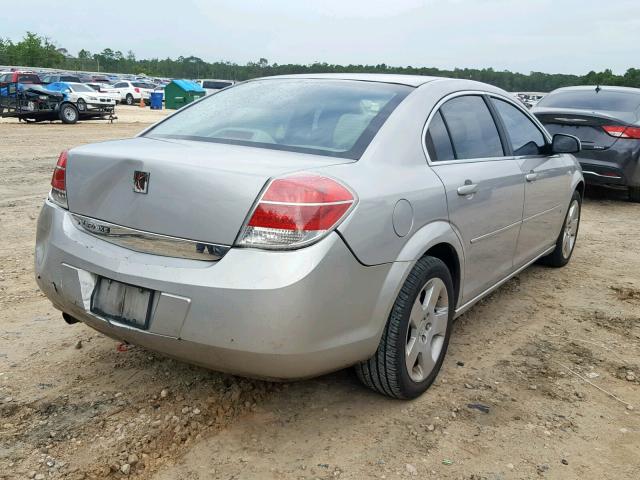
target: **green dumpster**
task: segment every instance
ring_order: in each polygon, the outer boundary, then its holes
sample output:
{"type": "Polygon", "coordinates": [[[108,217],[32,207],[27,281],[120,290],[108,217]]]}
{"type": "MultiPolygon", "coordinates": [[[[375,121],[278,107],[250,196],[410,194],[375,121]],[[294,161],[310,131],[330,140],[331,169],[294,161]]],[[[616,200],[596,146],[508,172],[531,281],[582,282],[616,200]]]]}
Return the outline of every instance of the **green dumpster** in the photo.
{"type": "Polygon", "coordinates": [[[164,89],[165,101],[165,109],[178,109],[196,100],[201,97],[205,96],[206,92],[200,85],[192,81],[183,79],[171,81],[164,89]]]}

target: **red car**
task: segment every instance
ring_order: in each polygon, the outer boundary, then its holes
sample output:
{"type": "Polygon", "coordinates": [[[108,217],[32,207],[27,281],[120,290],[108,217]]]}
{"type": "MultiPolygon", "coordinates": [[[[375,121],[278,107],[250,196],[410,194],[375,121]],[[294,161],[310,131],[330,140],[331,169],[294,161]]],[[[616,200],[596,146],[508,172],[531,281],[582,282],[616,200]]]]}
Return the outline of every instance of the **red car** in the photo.
{"type": "Polygon", "coordinates": [[[35,84],[42,84],[40,77],[35,73],[15,71],[14,72],[10,72],[0,75],[0,83],[12,83],[35,84]]]}

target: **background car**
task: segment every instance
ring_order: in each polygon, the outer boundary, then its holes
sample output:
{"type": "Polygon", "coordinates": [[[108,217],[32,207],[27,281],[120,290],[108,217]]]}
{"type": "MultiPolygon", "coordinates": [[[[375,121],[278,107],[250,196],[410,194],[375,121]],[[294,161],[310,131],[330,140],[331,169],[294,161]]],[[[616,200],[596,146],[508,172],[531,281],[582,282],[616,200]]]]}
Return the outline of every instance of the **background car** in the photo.
{"type": "Polygon", "coordinates": [[[112,88],[119,94],[120,102],[130,105],[138,104],[142,98],[146,103],[149,99],[151,94],[155,89],[155,85],[146,82],[123,80],[114,83],[112,88]]]}
{"type": "Polygon", "coordinates": [[[49,74],[42,77],[42,83],[47,84],[59,82],[68,82],[81,83],[80,77],[76,75],[66,74],[49,74]]]}
{"type": "Polygon", "coordinates": [[[303,378],[354,365],[362,382],[379,393],[398,398],[416,398],[432,384],[443,362],[455,317],[537,259],[557,268],[568,264],[576,243],[583,189],[581,170],[572,154],[580,149],[577,138],[565,135],[550,136],[532,115],[501,89],[472,81],[401,75],[343,74],[279,77],[249,81],[192,103],[135,138],[82,146],[61,154],[53,177],[51,195],[39,217],[35,272],[38,285],[69,322],[80,320],[107,335],[220,370],[266,378],[303,378]]]}
{"type": "Polygon", "coordinates": [[[113,99],[115,103],[120,103],[120,93],[109,84],[107,83],[95,83],[84,83],[93,89],[98,92],[105,94],[109,96],[109,98],[113,99]]]}
{"type": "Polygon", "coordinates": [[[574,135],[582,141],[582,150],[578,158],[588,183],[596,185],[627,187],[630,200],[640,203],[640,89],[625,87],[593,86],[579,86],[557,89],[542,99],[532,111],[551,133],[564,133],[574,135]]]}
{"type": "Polygon", "coordinates": [[[75,104],[80,113],[90,112],[97,109],[103,109],[106,107],[113,107],[116,103],[112,96],[106,93],[102,93],[95,90],[89,86],[82,83],[66,82],[57,82],[47,85],[48,90],[59,91],[65,95],[65,100],[75,104]]]}
{"type": "Polygon", "coordinates": [[[195,81],[206,91],[207,95],[218,91],[224,88],[226,88],[234,84],[236,82],[229,80],[207,79],[201,79],[195,81]]]}
{"type": "Polygon", "coordinates": [[[40,77],[36,74],[32,72],[14,71],[12,72],[7,72],[0,76],[0,82],[7,83],[35,84],[38,85],[43,83],[40,77]]]}

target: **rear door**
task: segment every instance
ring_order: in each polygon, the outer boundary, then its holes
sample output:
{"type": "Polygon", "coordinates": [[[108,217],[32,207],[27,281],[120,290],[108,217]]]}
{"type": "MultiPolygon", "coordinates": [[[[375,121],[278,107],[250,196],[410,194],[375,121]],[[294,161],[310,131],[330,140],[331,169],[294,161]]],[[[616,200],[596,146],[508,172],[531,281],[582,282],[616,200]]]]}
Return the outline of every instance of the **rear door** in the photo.
{"type": "Polygon", "coordinates": [[[467,303],[513,271],[514,255],[523,212],[524,194],[524,179],[518,162],[507,156],[496,124],[489,109],[488,99],[481,95],[460,95],[446,101],[432,118],[425,139],[431,167],[441,179],[445,187],[450,220],[462,238],[465,254],[465,265],[463,293],[463,303],[467,303]]]}
{"type": "Polygon", "coordinates": [[[514,262],[516,267],[527,263],[555,243],[560,227],[571,181],[571,169],[574,164],[570,159],[562,155],[548,155],[548,140],[542,131],[523,109],[503,98],[492,97],[492,102],[506,134],[512,152],[525,177],[525,198],[523,222],[519,238],[514,262]]]}

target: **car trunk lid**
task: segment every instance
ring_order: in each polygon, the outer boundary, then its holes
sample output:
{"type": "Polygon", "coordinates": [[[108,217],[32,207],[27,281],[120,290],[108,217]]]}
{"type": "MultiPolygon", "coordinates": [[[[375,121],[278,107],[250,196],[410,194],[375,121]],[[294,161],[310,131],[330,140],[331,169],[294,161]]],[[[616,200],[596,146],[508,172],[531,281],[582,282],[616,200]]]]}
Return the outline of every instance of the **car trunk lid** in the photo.
{"type": "Polygon", "coordinates": [[[605,130],[604,126],[626,126],[634,124],[637,120],[634,113],[627,112],[590,111],[574,109],[535,108],[534,113],[552,135],[560,133],[573,135],[580,139],[584,150],[605,150],[612,147],[617,142],[617,137],[608,134],[605,130]]]}
{"type": "Polygon", "coordinates": [[[140,137],[133,139],[108,142],[75,148],[69,152],[67,171],[67,193],[70,212],[142,231],[186,239],[226,245],[232,244],[261,190],[270,178],[298,171],[340,163],[348,163],[352,160],[249,147],[183,140],[164,140],[140,137]],[[134,192],[134,176],[148,173],[148,183],[134,192]]]}

